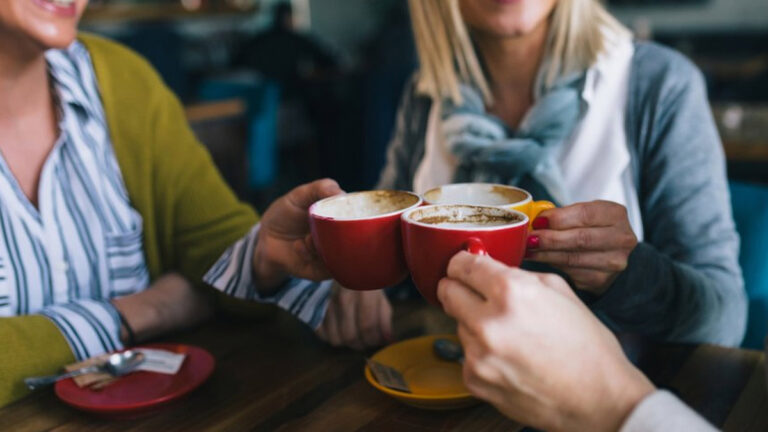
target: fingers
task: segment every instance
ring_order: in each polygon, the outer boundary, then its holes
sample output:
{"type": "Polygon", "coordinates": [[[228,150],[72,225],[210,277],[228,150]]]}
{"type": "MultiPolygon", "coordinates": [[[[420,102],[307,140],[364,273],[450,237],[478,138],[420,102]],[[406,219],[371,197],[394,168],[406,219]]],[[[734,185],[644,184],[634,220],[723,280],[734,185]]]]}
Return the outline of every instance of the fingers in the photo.
{"type": "Polygon", "coordinates": [[[340,291],[338,306],[340,307],[335,308],[337,320],[339,324],[339,331],[343,344],[356,350],[361,350],[364,346],[359,336],[358,329],[358,311],[353,298],[346,293],[340,291]]]}
{"type": "Polygon", "coordinates": [[[286,196],[289,202],[294,206],[301,209],[306,210],[315,202],[322,199],[343,193],[337,182],[331,179],[322,179],[317,181],[299,186],[294,189],[286,196]]]}
{"type": "Polygon", "coordinates": [[[487,256],[476,255],[462,251],[455,255],[449,263],[447,271],[447,276],[452,279],[459,281],[485,299],[489,299],[492,293],[494,282],[504,281],[507,277],[507,273],[510,268],[503,264],[487,256]]]}
{"type": "Polygon", "coordinates": [[[588,269],[564,267],[560,269],[567,274],[577,288],[599,294],[603,293],[610,285],[614,281],[618,274],[611,272],[604,272],[596,270],[590,270],[588,269]]]}
{"type": "Polygon", "coordinates": [[[609,226],[614,225],[617,221],[628,220],[626,208],[620,204],[608,201],[593,201],[591,202],[579,203],[564,207],[546,210],[540,213],[538,217],[547,217],[550,229],[561,230],[583,227],[592,227],[609,226]]]}
{"type": "Polygon", "coordinates": [[[381,345],[385,339],[382,320],[384,314],[378,309],[383,308],[383,304],[386,300],[381,292],[375,291],[373,292],[363,292],[359,294],[360,299],[356,308],[358,309],[357,318],[357,329],[359,333],[359,338],[364,346],[368,347],[381,345]]]}
{"type": "Polygon", "coordinates": [[[379,324],[383,338],[382,343],[385,343],[394,341],[392,323],[392,308],[390,303],[383,291],[380,299],[378,308],[379,324]]]}
{"type": "Polygon", "coordinates": [[[472,322],[477,316],[479,310],[483,307],[485,300],[481,297],[479,293],[461,282],[454,279],[444,278],[439,282],[438,289],[438,297],[446,313],[456,319],[461,323],[465,323],[472,322]]]}
{"type": "Polygon", "coordinates": [[[621,272],[625,270],[627,266],[627,255],[616,251],[604,252],[579,252],[571,251],[567,252],[557,251],[542,251],[534,250],[528,252],[528,259],[535,261],[549,264],[553,266],[561,268],[565,267],[572,268],[577,268],[607,272],[621,272]]]}
{"type": "Polygon", "coordinates": [[[368,347],[379,346],[390,340],[392,336],[392,307],[382,291],[354,291],[335,285],[330,304],[323,323],[317,333],[319,337],[335,346],[346,346],[357,350],[361,350],[368,347]]]}
{"type": "Polygon", "coordinates": [[[618,249],[631,249],[637,244],[637,238],[631,230],[619,230],[614,227],[590,227],[586,228],[555,229],[539,230],[531,232],[531,236],[535,236],[539,238],[539,244],[536,250],[573,251],[602,251],[618,249]]]}
{"type": "Polygon", "coordinates": [[[295,275],[307,279],[315,281],[328,280],[331,276],[326,267],[321,257],[315,253],[314,246],[310,249],[305,239],[298,239],[293,242],[293,250],[296,255],[295,262],[293,264],[295,275]]]}
{"type": "Polygon", "coordinates": [[[333,304],[330,305],[321,327],[317,331],[319,337],[333,346],[341,346],[342,343],[335,311],[333,309],[333,304]]]}

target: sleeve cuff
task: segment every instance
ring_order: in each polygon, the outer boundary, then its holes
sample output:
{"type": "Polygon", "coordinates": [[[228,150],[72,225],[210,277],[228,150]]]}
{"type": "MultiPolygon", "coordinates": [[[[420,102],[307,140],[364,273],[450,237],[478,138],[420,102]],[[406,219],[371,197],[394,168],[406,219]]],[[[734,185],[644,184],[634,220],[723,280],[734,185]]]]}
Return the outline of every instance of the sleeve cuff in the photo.
{"type": "Polygon", "coordinates": [[[275,293],[269,296],[264,296],[260,294],[253,280],[252,266],[253,254],[261,224],[257,224],[247,235],[227,250],[203,277],[204,282],[232,297],[276,305],[292,314],[300,320],[314,329],[320,326],[325,315],[331,292],[331,280],[316,282],[293,278],[289,280],[275,293]]]}
{"type": "Polygon", "coordinates": [[[95,300],[80,300],[70,303],[48,306],[39,313],[51,320],[63,334],[76,358],[80,361],[108,352],[123,349],[120,339],[120,319],[114,307],[109,301],[95,300]]]}
{"type": "Polygon", "coordinates": [[[714,427],[698,414],[669,392],[661,390],[650,394],[638,404],[621,427],[620,432],[680,431],[717,431],[714,427]]]}
{"type": "Polygon", "coordinates": [[[645,297],[637,295],[637,286],[647,289],[647,285],[651,283],[652,277],[651,272],[653,271],[658,252],[651,246],[645,243],[641,242],[636,247],[629,256],[627,268],[620,274],[604,294],[596,299],[590,306],[597,309],[604,310],[612,310],[617,303],[623,307],[630,308],[637,306],[644,301],[645,297]],[[639,304],[633,304],[634,301],[639,304]]]}

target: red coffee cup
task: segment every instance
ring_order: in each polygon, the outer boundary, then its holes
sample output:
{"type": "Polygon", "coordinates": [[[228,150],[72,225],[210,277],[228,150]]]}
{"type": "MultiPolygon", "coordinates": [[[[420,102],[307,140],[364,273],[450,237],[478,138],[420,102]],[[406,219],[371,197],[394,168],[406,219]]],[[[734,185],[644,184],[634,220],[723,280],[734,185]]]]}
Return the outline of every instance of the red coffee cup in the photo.
{"type": "Polygon", "coordinates": [[[525,253],[528,230],[528,217],[520,212],[499,207],[460,205],[432,205],[408,210],[402,214],[402,224],[403,244],[407,265],[417,289],[430,303],[439,304],[436,294],[438,283],[445,276],[450,259],[461,250],[467,250],[473,253],[488,255],[510,266],[519,266],[525,253]]]}
{"type": "Polygon", "coordinates": [[[421,197],[411,192],[382,190],[351,193],[331,197],[317,202],[310,207],[310,229],[315,247],[334,279],[344,287],[356,290],[369,290],[380,289],[395,285],[407,277],[408,271],[403,254],[400,217],[403,212],[422,204],[421,197]]]}

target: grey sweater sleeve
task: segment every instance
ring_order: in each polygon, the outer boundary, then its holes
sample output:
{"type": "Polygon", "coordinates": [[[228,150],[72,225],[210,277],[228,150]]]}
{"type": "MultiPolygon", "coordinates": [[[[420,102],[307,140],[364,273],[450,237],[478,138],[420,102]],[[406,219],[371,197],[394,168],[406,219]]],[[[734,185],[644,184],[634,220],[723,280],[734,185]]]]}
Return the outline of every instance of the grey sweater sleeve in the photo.
{"type": "Polygon", "coordinates": [[[746,299],[738,260],[739,240],[732,217],[723,150],[710,110],[702,75],[688,60],[670,50],[649,44],[641,44],[636,52],[627,115],[627,127],[639,163],[636,176],[646,238],[630,255],[628,267],[592,308],[615,330],[638,332],[670,341],[739,345],[744,333],[746,322],[746,299]]]}

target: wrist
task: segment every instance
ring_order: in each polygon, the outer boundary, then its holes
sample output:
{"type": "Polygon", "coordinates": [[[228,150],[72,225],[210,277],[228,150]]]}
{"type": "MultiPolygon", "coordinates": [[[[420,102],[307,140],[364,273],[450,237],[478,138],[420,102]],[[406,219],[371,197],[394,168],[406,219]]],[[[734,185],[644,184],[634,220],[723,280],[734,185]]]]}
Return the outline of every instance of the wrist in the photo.
{"type": "Polygon", "coordinates": [[[624,379],[619,379],[614,382],[613,396],[610,400],[611,406],[608,411],[608,415],[604,417],[607,421],[602,430],[606,430],[617,431],[621,428],[634,410],[642,401],[656,390],[655,386],[651,383],[646,376],[632,365],[628,365],[627,369],[622,376],[624,379]]]}

